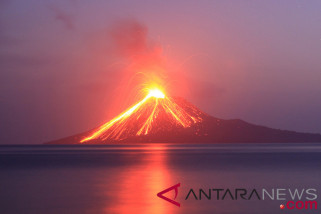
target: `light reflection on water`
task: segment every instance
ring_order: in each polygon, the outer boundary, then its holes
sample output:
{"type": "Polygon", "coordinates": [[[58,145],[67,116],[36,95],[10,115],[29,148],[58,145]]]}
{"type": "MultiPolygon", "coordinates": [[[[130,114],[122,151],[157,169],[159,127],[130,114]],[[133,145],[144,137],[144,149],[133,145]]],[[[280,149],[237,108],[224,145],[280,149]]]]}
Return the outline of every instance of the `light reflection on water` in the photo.
{"type": "MultiPolygon", "coordinates": [[[[321,147],[317,144],[291,144],[291,148],[284,144],[243,144],[191,145],[145,144],[147,145],[93,146],[0,146],[0,213],[131,213],[267,213],[286,213],[278,208],[281,202],[277,201],[263,201],[253,200],[249,201],[185,200],[189,188],[231,188],[245,188],[249,189],[274,188],[317,188],[320,196],[321,164],[321,147]],[[181,183],[177,200],[182,204],[179,208],[157,197],[157,193],[179,182],[181,183]]],[[[294,210],[290,213],[318,213],[318,211],[294,210]]]]}
{"type": "MultiPolygon", "coordinates": [[[[156,198],[156,194],[169,184],[170,184],[170,174],[166,167],[166,153],[162,152],[155,152],[155,150],[164,150],[160,147],[154,148],[150,146],[150,152],[146,152],[142,153],[140,158],[134,166],[124,169],[117,174],[119,181],[115,184],[118,190],[114,200],[114,206],[106,206],[105,211],[108,213],[153,213],[157,214],[166,213],[173,213],[173,207],[156,198]]],[[[107,197],[109,194],[109,190],[110,183],[106,183],[107,197]]]]}

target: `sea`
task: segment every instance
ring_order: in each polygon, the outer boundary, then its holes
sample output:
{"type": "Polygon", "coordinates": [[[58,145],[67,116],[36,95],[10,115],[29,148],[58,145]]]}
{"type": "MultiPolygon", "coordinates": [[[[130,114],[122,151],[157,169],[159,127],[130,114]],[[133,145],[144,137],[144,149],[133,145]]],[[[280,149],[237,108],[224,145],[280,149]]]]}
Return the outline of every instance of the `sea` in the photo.
{"type": "Polygon", "coordinates": [[[302,144],[288,143],[257,144],[253,143],[249,144],[156,144],[151,143],[136,145],[20,145],[0,146],[0,214],[59,214],[142,213],[154,214],[168,213],[179,214],[199,213],[236,214],[321,213],[321,144],[306,143],[302,144]],[[158,193],[173,186],[177,187],[162,195],[176,202],[157,197],[158,193]],[[306,202],[313,199],[317,204],[317,209],[306,206],[306,202]],[[296,190],[301,198],[290,198],[296,190]],[[266,191],[263,199],[262,191],[266,191]]]}

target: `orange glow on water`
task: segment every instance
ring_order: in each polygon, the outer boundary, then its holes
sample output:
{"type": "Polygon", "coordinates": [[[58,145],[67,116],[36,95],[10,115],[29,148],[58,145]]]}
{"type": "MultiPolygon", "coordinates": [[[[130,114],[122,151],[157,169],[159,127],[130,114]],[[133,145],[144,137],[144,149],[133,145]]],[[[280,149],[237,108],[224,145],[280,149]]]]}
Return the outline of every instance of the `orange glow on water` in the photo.
{"type": "Polygon", "coordinates": [[[104,140],[108,139],[113,140],[121,140],[127,137],[145,135],[149,134],[153,127],[157,126],[154,121],[161,115],[166,118],[170,122],[175,124],[184,128],[189,127],[194,123],[202,121],[202,118],[194,115],[192,116],[179,105],[175,101],[175,100],[165,95],[163,91],[155,87],[151,87],[153,88],[147,89],[147,95],[140,101],[119,115],[108,122],[104,124],[97,129],[90,135],[80,140],[81,143],[96,139],[104,140]],[[136,123],[135,127],[128,128],[132,123],[136,123]],[[137,120],[139,122],[137,125],[137,120]]]}
{"type": "MultiPolygon", "coordinates": [[[[168,154],[166,152],[167,148],[160,145],[158,146],[152,145],[145,147],[142,153],[135,153],[137,158],[135,164],[136,167],[130,167],[125,170],[121,170],[116,174],[117,180],[115,187],[117,187],[117,194],[111,196],[114,201],[113,206],[107,206],[103,213],[151,213],[155,214],[172,213],[177,212],[177,207],[174,206],[156,196],[158,192],[178,181],[172,178],[172,174],[166,164],[168,160],[167,159],[168,154]]],[[[106,194],[110,194],[110,189],[106,189],[106,194]]],[[[108,188],[108,184],[106,188],[108,188]]]]}

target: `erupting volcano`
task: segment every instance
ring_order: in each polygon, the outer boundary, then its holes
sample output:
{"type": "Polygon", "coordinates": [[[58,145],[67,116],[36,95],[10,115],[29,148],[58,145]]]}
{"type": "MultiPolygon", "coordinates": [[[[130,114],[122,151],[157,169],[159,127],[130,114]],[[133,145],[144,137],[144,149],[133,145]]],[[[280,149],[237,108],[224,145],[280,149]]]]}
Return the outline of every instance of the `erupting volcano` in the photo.
{"type": "Polygon", "coordinates": [[[146,97],[113,119],[101,126],[88,136],[79,141],[82,143],[92,141],[120,141],[130,137],[155,134],[169,131],[173,129],[186,128],[194,124],[202,121],[203,112],[192,106],[185,107],[174,99],[166,96],[162,91],[156,88],[152,89],[148,90],[146,97]]]}
{"type": "Polygon", "coordinates": [[[258,143],[303,142],[321,142],[321,135],[317,134],[301,133],[290,131],[274,129],[262,126],[254,125],[241,120],[224,120],[213,117],[203,112],[193,105],[182,98],[174,98],[166,96],[164,92],[156,87],[148,90],[146,96],[141,100],[111,120],[97,128],[90,131],[73,136],[50,142],[48,144],[97,144],[120,143],[239,143],[258,143]]]}
{"type": "MultiPolygon", "coordinates": [[[[163,54],[163,48],[158,42],[152,41],[147,37],[148,33],[147,28],[143,25],[134,21],[126,21],[117,24],[111,31],[111,37],[114,44],[115,51],[126,66],[119,68],[122,73],[119,84],[114,83],[116,87],[123,86],[117,93],[125,95],[131,94],[140,90],[144,91],[144,96],[130,107],[115,117],[98,127],[83,133],[51,142],[53,144],[98,144],[121,143],[218,143],[228,142],[235,143],[239,142],[248,143],[273,142],[321,142],[321,134],[310,134],[279,130],[251,124],[240,120],[225,120],[213,117],[203,112],[193,105],[182,98],[172,97],[164,91],[180,93],[192,88],[185,80],[184,73],[180,71],[181,66],[176,66],[177,63],[167,61],[163,54]]],[[[114,100],[118,104],[122,100],[114,100]]]]}

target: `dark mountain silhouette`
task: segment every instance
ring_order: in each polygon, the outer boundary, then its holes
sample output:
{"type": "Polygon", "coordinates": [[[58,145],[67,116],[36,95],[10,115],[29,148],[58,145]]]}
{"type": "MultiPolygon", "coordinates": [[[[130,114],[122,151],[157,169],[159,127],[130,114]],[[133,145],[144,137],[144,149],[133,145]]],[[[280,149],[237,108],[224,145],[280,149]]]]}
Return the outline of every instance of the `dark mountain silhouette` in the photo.
{"type": "Polygon", "coordinates": [[[239,119],[227,120],[216,118],[206,114],[190,103],[181,98],[158,98],[150,96],[146,98],[104,125],[86,132],[54,141],[48,142],[48,144],[98,144],[121,143],[286,143],[321,142],[321,134],[302,133],[291,131],[275,129],[257,125],[251,124],[239,119]]]}

